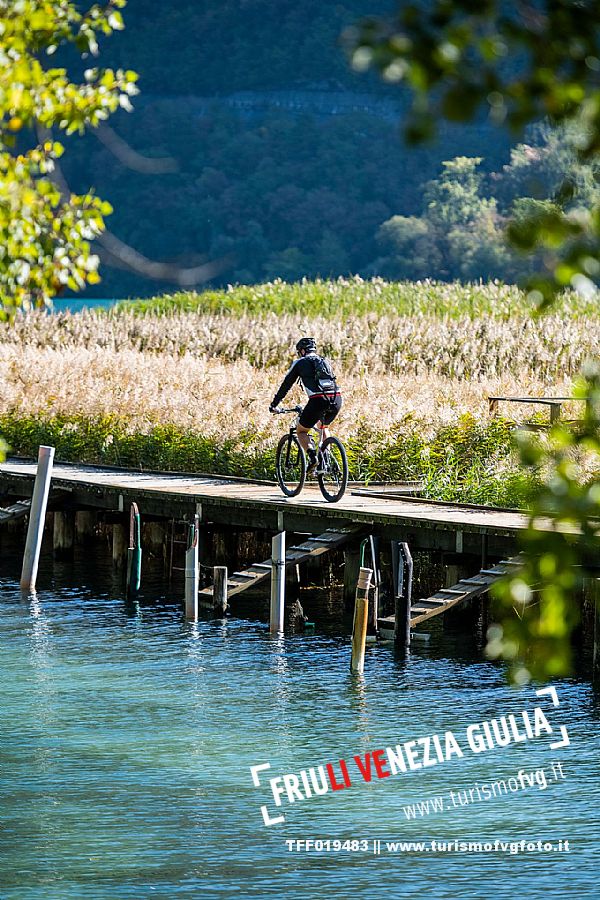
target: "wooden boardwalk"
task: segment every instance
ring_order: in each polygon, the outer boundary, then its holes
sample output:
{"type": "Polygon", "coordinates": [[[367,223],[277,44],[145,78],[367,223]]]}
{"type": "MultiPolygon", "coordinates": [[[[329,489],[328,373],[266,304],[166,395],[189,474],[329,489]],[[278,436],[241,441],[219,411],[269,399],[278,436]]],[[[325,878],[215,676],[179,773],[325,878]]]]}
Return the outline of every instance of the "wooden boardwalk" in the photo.
{"type": "MultiPolygon", "coordinates": [[[[498,545],[498,555],[506,555],[507,548],[512,550],[515,538],[527,525],[527,517],[520,512],[429,501],[412,497],[390,496],[375,489],[371,492],[363,487],[355,493],[351,488],[339,503],[329,504],[322,497],[316,486],[308,485],[297,498],[285,498],[276,484],[224,477],[183,475],[174,473],[140,472],[108,467],[55,463],[51,485],[69,495],[72,506],[109,511],[128,511],[131,502],[137,502],[143,517],[188,518],[197,512],[203,521],[243,528],[259,528],[320,534],[333,527],[369,527],[392,538],[411,539],[412,546],[463,552],[480,550],[482,537],[498,545]]],[[[9,459],[0,466],[0,493],[6,497],[31,497],[36,468],[33,460],[9,459]]]]}

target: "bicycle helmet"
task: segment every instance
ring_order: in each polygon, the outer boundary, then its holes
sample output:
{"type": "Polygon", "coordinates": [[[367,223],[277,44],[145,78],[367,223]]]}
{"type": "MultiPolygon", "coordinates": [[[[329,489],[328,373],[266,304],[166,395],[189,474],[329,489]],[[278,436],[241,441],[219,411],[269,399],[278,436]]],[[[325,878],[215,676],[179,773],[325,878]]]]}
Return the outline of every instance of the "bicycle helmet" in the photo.
{"type": "Polygon", "coordinates": [[[304,351],[308,352],[316,350],[316,341],[312,338],[306,337],[299,340],[296,345],[296,350],[299,352],[304,351]]]}

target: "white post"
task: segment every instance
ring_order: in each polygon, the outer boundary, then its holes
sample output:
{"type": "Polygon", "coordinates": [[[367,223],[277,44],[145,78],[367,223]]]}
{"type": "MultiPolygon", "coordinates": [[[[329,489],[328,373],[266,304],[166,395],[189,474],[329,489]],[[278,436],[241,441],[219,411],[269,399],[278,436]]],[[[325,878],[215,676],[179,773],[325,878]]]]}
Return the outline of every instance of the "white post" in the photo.
{"type": "Polygon", "coordinates": [[[187,619],[193,620],[197,620],[198,616],[199,563],[198,545],[199,533],[199,517],[196,515],[194,519],[192,541],[186,552],[185,563],[185,614],[187,619]]]}
{"type": "Polygon", "coordinates": [[[35,590],[35,586],[43,533],[49,491],[51,481],[55,448],[46,446],[40,446],[38,454],[38,464],[31,505],[20,585],[21,590],[31,592],[35,590]]]}
{"type": "Polygon", "coordinates": [[[283,531],[272,538],[272,568],[270,614],[270,633],[284,632],[285,580],[285,532],[283,531]]]}
{"type": "Polygon", "coordinates": [[[361,567],[359,571],[358,583],[356,588],[351,657],[351,672],[361,674],[364,670],[364,663],[366,643],[366,637],[368,618],[368,595],[372,570],[361,567]]]}

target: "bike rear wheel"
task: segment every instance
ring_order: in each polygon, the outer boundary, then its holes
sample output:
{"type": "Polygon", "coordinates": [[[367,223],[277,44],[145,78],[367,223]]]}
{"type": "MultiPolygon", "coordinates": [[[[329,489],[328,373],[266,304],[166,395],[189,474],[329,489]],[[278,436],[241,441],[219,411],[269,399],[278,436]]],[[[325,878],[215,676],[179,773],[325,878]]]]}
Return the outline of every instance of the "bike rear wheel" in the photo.
{"type": "Polygon", "coordinates": [[[307,466],[305,454],[295,434],[287,434],[282,437],[278,445],[276,453],[276,472],[279,485],[285,495],[291,497],[296,496],[301,491],[306,479],[307,466]]]}
{"type": "Polygon", "coordinates": [[[338,438],[330,437],[324,441],[319,453],[317,476],[320,489],[327,502],[338,502],[344,494],[348,483],[348,463],[344,446],[338,438]]]}

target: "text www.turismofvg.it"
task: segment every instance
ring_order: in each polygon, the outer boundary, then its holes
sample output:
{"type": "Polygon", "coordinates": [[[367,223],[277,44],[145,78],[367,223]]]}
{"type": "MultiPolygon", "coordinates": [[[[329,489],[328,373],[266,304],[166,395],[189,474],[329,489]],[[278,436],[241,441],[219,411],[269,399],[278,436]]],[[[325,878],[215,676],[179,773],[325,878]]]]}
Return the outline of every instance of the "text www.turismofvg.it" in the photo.
{"type": "Polygon", "coordinates": [[[521,769],[509,778],[502,778],[484,783],[477,782],[469,787],[449,791],[445,794],[407,805],[402,807],[406,819],[416,819],[434,814],[448,811],[535,788],[543,791],[550,785],[565,779],[566,775],[561,762],[552,762],[549,766],[529,770],[521,769]]]}

